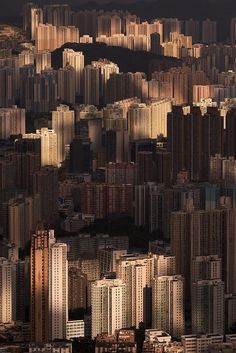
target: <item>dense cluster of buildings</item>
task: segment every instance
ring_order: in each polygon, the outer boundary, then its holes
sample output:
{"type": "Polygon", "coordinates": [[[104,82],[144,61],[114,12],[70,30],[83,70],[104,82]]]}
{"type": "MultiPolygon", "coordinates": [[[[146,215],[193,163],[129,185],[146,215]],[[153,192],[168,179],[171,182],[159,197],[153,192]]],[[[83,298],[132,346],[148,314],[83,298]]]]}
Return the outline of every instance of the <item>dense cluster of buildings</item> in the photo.
{"type": "Polygon", "coordinates": [[[236,347],[235,327],[236,321],[236,66],[236,20],[232,18],[230,43],[217,43],[217,23],[211,19],[181,21],[175,18],[158,18],[143,22],[137,16],[124,11],[72,10],[69,5],[47,5],[43,7],[30,3],[24,6],[23,25],[30,42],[17,54],[6,47],[0,50],[0,353],[73,353],[70,340],[93,339],[96,353],[112,352],[137,353],[235,353],[236,347]],[[89,44],[100,42],[133,50],[149,51],[156,55],[171,56],[179,59],[173,67],[160,71],[155,67],[149,74],[142,72],[121,72],[118,64],[106,58],[95,59],[88,63],[84,52],[65,47],[68,42],[89,44]],[[108,225],[125,221],[135,230],[133,235],[126,228],[108,235],[108,225]],[[63,45],[61,60],[63,66],[57,69],[52,68],[51,52],[63,45]],[[145,234],[140,247],[140,233],[145,234]],[[141,345],[138,335],[143,334],[141,345]]]}

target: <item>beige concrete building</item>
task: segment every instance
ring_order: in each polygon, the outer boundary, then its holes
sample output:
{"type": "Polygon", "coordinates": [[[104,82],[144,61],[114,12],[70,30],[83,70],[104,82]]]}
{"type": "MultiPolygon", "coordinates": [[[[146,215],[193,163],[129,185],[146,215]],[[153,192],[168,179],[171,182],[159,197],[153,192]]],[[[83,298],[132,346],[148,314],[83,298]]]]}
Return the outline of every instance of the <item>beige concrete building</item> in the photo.
{"type": "Polygon", "coordinates": [[[63,54],[63,67],[64,67],[68,64],[74,68],[75,69],[76,77],[76,94],[78,95],[82,94],[83,75],[84,63],[84,56],[82,52],[76,52],[72,49],[64,49],[63,54]]]}
{"type": "Polygon", "coordinates": [[[191,311],[192,315],[192,331],[197,333],[206,332],[214,332],[223,335],[224,333],[224,283],[219,279],[217,280],[207,280],[197,281],[192,284],[192,301],[191,303],[192,307],[191,311]]]}
{"type": "Polygon", "coordinates": [[[152,327],[159,330],[163,330],[168,332],[174,337],[180,337],[185,331],[184,304],[184,278],[181,276],[161,276],[159,277],[155,277],[152,282],[152,327]]]}
{"type": "Polygon", "coordinates": [[[126,313],[127,309],[126,302],[126,284],[124,284],[122,280],[118,279],[103,279],[96,282],[92,284],[91,292],[92,322],[92,338],[94,338],[99,334],[103,333],[114,334],[116,330],[127,327],[126,318],[126,313]]]}

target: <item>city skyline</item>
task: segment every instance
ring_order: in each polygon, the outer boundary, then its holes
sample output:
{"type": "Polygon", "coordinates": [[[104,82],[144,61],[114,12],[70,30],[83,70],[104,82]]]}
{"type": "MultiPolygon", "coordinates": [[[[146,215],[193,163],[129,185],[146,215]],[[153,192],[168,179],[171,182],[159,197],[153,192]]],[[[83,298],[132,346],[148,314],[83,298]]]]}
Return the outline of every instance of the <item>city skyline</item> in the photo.
{"type": "Polygon", "coordinates": [[[196,1],[102,1],[95,2],[13,2],[6,3],[11,12],[2,7],[0,20],[0,140],[0,353],[234,353],[236,348],[236,31],[236,9],[231,0],[206,2],[196,1]]]}

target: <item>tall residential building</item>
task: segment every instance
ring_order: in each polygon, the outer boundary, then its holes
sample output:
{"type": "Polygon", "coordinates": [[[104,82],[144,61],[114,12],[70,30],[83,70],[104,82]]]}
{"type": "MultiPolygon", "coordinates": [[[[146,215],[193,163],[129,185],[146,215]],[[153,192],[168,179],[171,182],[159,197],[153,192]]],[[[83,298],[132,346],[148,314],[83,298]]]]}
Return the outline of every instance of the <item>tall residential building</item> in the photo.
{"type": "Polygon", "coordinates": [[[199,43],[200,39],[200,24],[198,20],[195,20],[191,18],[185,21],[184,34],[188,36],[192,36],[193,43],[199,43]]]}
{"type": "Polygon", "coordinates": [[[195,208],[200,209],[200,191],[198,188],[191,185],[187,186],[176,186],[172,188],[167,188],[163,185],[158,184],[151,182],[149,182],[142,185],[136,185],[135,189],[134,208],[135,224],[141,226],[148,226],[151,233],[152,231],[157,230],[163,233],[164,238],[169,239],[170,237],[170,225],[171,213],[178,210],[183,210],[195,208]]]}
{"type": "Polygon", "coordinates": [[[190,278],[191,260],[196,256],[201,256],[218,255],[218,257],[222,259],[222,278],[225,283],[225,292],[234,294],[236,290],[235,287],[236,283],[235,276],[235,263],[234,256],[236,244],[234,238],[236,224],[235,219],[236,210],[233,208],[227,208],[227,204],[225,208],[206,211],[178,212],[173,212],[171,218],[171,251],[176,257],[176,266],[177,272],[183,275],[186,280],[186,286],[188,286],[190,282],[190,278]]]}
{"type": "Polygon", "coordinates": [[[120,34],[122,29],[122,21],[121,17],[115,14],[103,14],[103,13],[97,17],[97,36],[104,35],[108,37],[116,34],[120,34]]]}
{"type": "Polygon", "coordinates": [[[184,334],[185,330],[184,305],[184,277],[177,275],[179,276],[167,276],[155,277],[152,282],[152,327],[159,330],[163,330],[170,333],[173,337],[179,337],[184,334]]]}
{"type": "Polygon", "coordinates": [[[141,185],[145,183],[152,182],[155,180],[155,166],[153,153],[150,151],[139,151],[137,157],[137,182],[140,186],[141,185]]]}
{"type": "Polygon", "coordinates": [[[171,184],[172,177],[171,158],[171,153],[167,151],[167,150],[163,148],[159,148],[156,152],[155,156],[156,170],[156,180],[157,184],[164,184],[167,186],[171,184]]]}
{"type": "Polygon", "coordinates": [[[226,153],[227,157],[232,157],[236,158],[236,145],[234,137],[235,136],[236,126],[236,110],[235,108],[228,111],[226,117],[226,153]]]}
{"type": "Polygon", "coordinates": [[[16,107],[18,106],[14,106],[11,108],[1,108],[0,111],[0,139],[7,139],[12,135],[24,134],[25,132],[25,109],[21,109],[16,107]]]}
{"type": "Polygon", "coordinates": [[[211,108],[206,115],[202,115],[200,108],[196,107],[189,113],[185,114],[181,107],[175,107],[172,112],[168,114],[168,131],[167,135],[168,139],[168,150],[172,155],[172,169],[174,179],[181,170],[185,169],[190,172],[191,180],[198,181],[207,181],[209,177],[209,165],[211,156],[217,154],[223,154],[223,119],[217,109],[211,108]]]}
{"type": "Polygon", "coordinates": [[[91,295],[91,301],[92,311],[91,315],[92,325],[92,338],[94,338],[99,334],[103,333],[114,334],[116,330],[127,327],[126,318],[126,313],[127,309],[126,302],[126,289],[127,285],[123,281],[119,279],[103,279],[96,282],[92,284],[91,295]]]}
{"type": "Polygon", "coordinates": [[[19,55],[19,67],[21,68],[27,65],[27,66],[30,65],[28,66],[34,65],[34,53],[32,51],[28,50],[23,50],[19,55]]]}
{"type": "Polygon", "coordinates": [[[76,261],[69,261],[68,265],[69,269],[68,274],[68,308],[69,312],[81,308],[86,309],[87,305],[86,296],[87,282],[87,278],[86,274],[82,273],[81,269],[77,266],[76,261]]]}
{"type": "Polygon", "coordinates": [[[58,167],[58,155],[57,138],[57,134],[53,131],[55,130],[50,130],[47,128],[43,128],[36,130],[36,133],[24,134],[23,137],[25,139],[40,139],[41,145],[41,165],[42,167],[47,166],[51,166],[58,167]]]}
{"type": "Polygon", "coordinates": [[[109,79],[107,82],[107,90],[106,103],[113,103],[117,101],[124,100],[128,98],[132,98],[136,97],[141,100],[143,94],[142,89],[143,84],[145,81],[146,75],[142,72],[137,72],[133,73],[130,72],[126,73],[119,73],[111,74],[109,79]]]}
{"type": "Polygon", "coordinates": [[[127,162],[128,160],[129,139],[129,135],[127,130],[121,129],[112,129],[110,130],[106,130],[104,133],[105,156],[106,163],[113,162],[118,163],[127,162]]]}
{"type": "Polygon", "coordinates": [[[43,167],[38,171],[35,172],[33,178],[33,194],[40,194],[41,212],[41,220],[45,222],[51,222],[57,217],[58,211],[58,169],[49,165],[48,167],[43,167]]]}
{"type": "Polygon", "coordinates": [[[117,262],[117,277],[121,279],[127,286],[126,298],[127,314],[127,327],[135,326],[139,327],[140,322],[144,322],[145,324],[150,325],[151,319],[151,280],[154,275],[154,265],[155,261],[154,256],[150,255],[126,255],[121,257],[117,262]]]}
{"type": "Polygon", "coordinates": [[[137,185],[135,186],[134,197],[134,212],[135,224],[138,226],[142,226],[147,224],[149,219],[150,211],[149,203],[148,198],[149,200],[149,194],[153,191],[158,191],[158,186],[154,183],[150,182],[143,185],[137,185]]]}
{"type": "Polygon", "coordinates": [[[66,66],[58,70],[58,94],[61,101],[67,104],[75,104],[76,88],[76,72],[74,67],[68,64],[66,64],[66,66]]]}
{"type": "Polygon", "coordinates": [[[171,112],[172,108],[172,104],[170,99],[160,99],[162,100],[155,101],[150,103],[151,111],[151,138],[157,138],[157,136],[162,135],[165,137],[167,136],[167,116],[169,112],[171,112]]]}
{"type": "Polygon", "coordinates": [[[30,10],[30,38],[31,40],[35,40],[36,38],[36,31],[38,26],[42,23],[43,23],[43,12],[42,8],[41,8],[37,6],[32,6],[30,10]]]}
{"type": "Polygon", "coordinates": [[[108,130],[111,129],[127,129],[127,114],[129,106],[134,103],[140,101],[136,98],[129,98],[122,101],[114,103],[115,104],[108,104],[103,108],[103,112],[104,128],[108,130]]]}
{"type": "Polygon", "coordinates": [[[157,55],[162,55],[163,53],[163,47],[161,45],[161,37],[159,33],[155,32],[150,35],[150,42],[151,48],[151,52],[157,55]]]}
{"type": "Polygon", "coordinates": [[[79,186],[80,190],[81,204],[81,212],[87,214],[91,214],[95,215],[95,218],[105,218],[109,215],[114,214],[121,214],[132,215],[133,191],[133,186],[129,184],[117,185],[101,183],[84,183],[79,186]]]}
{"type": "Polygon", "coordinates": [[[100,267],[98,258],[93,256],[94,257],[87,256],[87,258],[86,259],[86,254],[88,254],[88,252],[84,252],[85,258],[80,261],[82,273],[86,275],[87,281],[87,303],[86,303],[88,308],[91,307],[91,287],[93,282],[99,280],[101,277],[100,267]]]}
{"type": "MultiPolygon", "coordinates": [[[[222,181],[223,179],[223,164],[226,159],[227,161],[226,157],[220,157],[222,156],[218,154],[214,156],[211,156],[210,161],[210,170],[209,181],[212,183],[218,183],[222,181]]],[[[234,157],[229,157],[230,159],[234,160],[234,157]]],[[[233,173],[231,174],[233,174],[232,176],[235,174],[233,173]]]]}
{"type": "Polygon", "coordinates": [[[197,281],[192,284],[192,301],[191,303],[192,307],[191,311],[192,319],[192,331],[197,333],[208,332],[214,332],[223,335],[224,333],[224,283],[220,280],[209,280],[197,281]]]}
{"type": "Polygon", "coordinates": [[[77,136],[72,140],[72,141],[70,145],[70,171],[73,173],[90,173],[92,169],[92,160],[93,154],[91,148],[91,140],[88,138],[77,136]]]}
{"type": "Polygon", "coordinates": [[[9,108],[13,106],[16,102],[16,92],[17,78],[17,74],[16,69],[7,65],[2,66],[4,67],[0,67],[0,79],[1,83],[0,100],[0,107],[3,108],[9,108]]]}
{"type": "Polygon", "coordinates": [[[58,27],[57,28],[57,47],[59,48],[65,44],[66,43],[79,43],[80,38],[79,35],[79,27],[71,26],[60,26],[58,27]]]}
{"type": "Polygon", "coordinates": [[[105,59],[100,59],[97,61],[92,61],[91,65],[85,66],[84,73],[84,98],[85,104],[90,104],[99,105],[102,101],[104,104],[104,97],[107,96],[107,89],[108,91],[107,83],[111,75],[119,74],[119,69],[117,65],[110,61],[105,59]]]}
{"type": "Polygon", "coordinates": [[[67,245],[62,243],[56,243],[51,246],[50,261],[50,279],[51,283],[50,304],[51,318],[50,322],[51,328],[51,340],[60,339],[66,339],[66,326],[68,319],[68,272],[67,249],[67,245]]]}
{"type": "Polygon", "coordinates": [[[58,159],[58,162],[61,163],[66,159],[66,147],[69,146],[73,139],[75,134],[75,120],[74,111],[70,110],[69,106],[63,105],[57,106],[57,110],[52,112],[52,127],[55,132],[57,136],[58,159]]]}
{"type": "Polygon", "coordinates": [[[15,263],[5,258],[0,258],[0,324],[8,323],[12,323],[16,318],[16,304],[17,300],[16,295],[16,267],[15,263]]]}
{"type": "MultiPolygon", "coordinates": [[[[19,101],[21,106],[25,107],[26,110],[28,110],[29,106],[33,107],[33,101],[29,102],[29,96],[30,98],[35,95],[33,94],[36,92],[29,92],[29,82],[31,82],[31,85],[34,80],[35,71],[34,60],[34,55],[32,52],[33,57],[32,59],[33,63],[19,67],[19,101]]],[[[24,56],[20,59],[23,60],[27,60],[24,56]]]]}
{"type": "Polygon", "coordinates": [[[11,153],[9,156],[14,163],[16,167],[17,175],[17,186],[21,189],[27,189],[31,194],[33,190],[33,176],[34,172],[39,170],[41,166],[41,139],[29,139],[17,138],[14,143],[15,152],[11,153]]]}
{"type": "Polygon", "coordinates": [[[100,98],[101,98],[105,97],[107,93],[106,94],[107,86],[107,82],[112,74],[118,74],[119,72],[119,67],[114,63],[106,59],[100,59],[97,61],[92,61],[91,63],[92,67],[93,67],[99,70],[99,85],[100,93],[99,91],[100,98]]]}
{"type": "Polygon", "coordinates": [[[34,135],[32,139],[28,138],[24,139],[25,138],[19,138],[14,141],[15,152],[20,153],[33,153],[37,155],[40,155],[41,153],[41,144],[39,138],[36,139],[34,135]]]}
{"type": "Polygon", "coordinates": [[[168,42],[170,38],[170,33],[173,32],[181,33],[181,22],[176,18],[162,18],[161,21],[163,24],[163,40],[164,42],[168,42]]]}
{"type": "Polygon", "coordinates": [[[76,123],[76,134],[84,138],[89,138],[91,142],[91,149],[93,153],[93,157],[94,159],[98,158],[101,153],[102,149],[102,128],[103,122],[96,107],[94,106],[82,106],[80,111],[79,112],[79,120],[77,116],[76,123]]]}
{"type": "Polygon", "coordinates": [[[231,43],[234,44],[235,44],[236,40],[236,19],[235,17],[231,19],[230,26],[230,35],[231,43]]]}
{"type": "Polygon", "coordinates": [[[207,19],[202,22],[202,42],[205,44],[217,43],[217,22],[209,19],[207,19]]]}
{"type": "MultiPolygon", "coordinates": [[[[151,86],[149,86],[154,97],[153,98],[164,98],[172,99],[173,103],[177,105],[185,105],[189,104],[192,100],[192,84],[193,76],[191,71],[188,67],[180,68],[174,67],[166,71],[156,71],[152,73],[152,81],[150,81],[151,86]]],[[[205,83],[206,81],[206,77],[205,73],[201,72],[196,74],[196,78],[199,76],[194,82],[205,83]]],[[[175,54],[166,52],[168,53],[164,54],[173,55],[175,54]]],[[[165,44],[167,47],[168,43],[165,44]]]]}
{"type": "Polygon", "coordinates": [[[56,243],[53,230],[47,231],[39,227],[32,236],[30,261],[31,265],[30,275],[31,279],[30,285],[31,291],[31,337],[32,341],[41,342],[47,342],[56,339],[66,339],[66,325],[68,318],[68,276],[67,253],[67,245],[62,243],[56,243]]]}
{"type": "Polygon", "coordinates": [[[64,67],[69,64],[71,66],[75,69],[76,77],[76,94],[78,95],[82,95],[83,91],[82,90],[83,79],[84,61],[84,56],[82,52],[76,52],[72,49],[64,49],[63,54],[63,67],[64,67]]]}
{"type": "Polygon", "coordinates": [[[31,270],[30,276],[31,302],[31,340],[37,342],[47,342],[51,339],[50,316],[50,247],[55,243],[54,232],[51,230],[47,231],[43,229],[37,229],[36,233],[32,235],[31,244],[30,266],[31,270]]]}
{"type": "Polygon", "coordinates": [[[231,330],[233,327],[236,321],[236,295],[229,294],[225,296],[225,326],[226,330],[231,330]]]}
{"type": "Polygon", "coordinates": [[[222,277],[222,260],[216,255],[211,255],[207,256],[197,256],[192,259],[191,268],[191,282],[193,283],[200,280],[208,280],[221,279],[222,277]]]}
{"type": "Polygon", "coordinates": [[[128,184],[135,185],[136,183],[136,177],[137,167],[135,163],[109,163],[105,166],[106,170],[105,181],[109,184],[113,184],[117,185],[128,184]]]}
{"type": "Polygon", "coordinates": [[[58,165],[58,153],[57,138],[57,134],[53,131],[55,130],[50,130],[47,128],[41,128],[41,130],[36,130],[36,134],[39,134],[41,139],[41,165],[42,167],[47,166],[53,166],[57,167],[58,165]]]}
{"type": "Polygon", "coordinates": [[[56,109],[58,98],[58,86],[57,71],[50,69],[46,69],[40,74],[32,75],[32,73],[29,75],[21,77],[21,92],[23,93],[21,97],[21,105],[25,106],[27,111],[40,112],[48,112],[56,109]]]}
{"type": "Polygon", "coordinates": [[[66,4],[61,4],[52,3],[48,4],[43,7],[44,13],[44,23],[48,23],[52,24],[56,26],[66,26],[70,25],[71,8],[70,5],[66,4]]]}
{"type": "Polygon", "coordinates": [[[50,23],[45,24],[41,23],[36,27],[35,38],[35,44],[37,51],[47,50],[51,52],[60,47],[64,44],[69,42],[72,43],[79,43],[79,29],[73,26],[55,26],[50,23]]]}
{"type": "Polygon", "coordinates": [[[128,130],[130,135],[130,139],[133,140],[143,139],[151,137],[152,125],[151,108],[145,104],[143,103],[138,104],[138,103],[130,106],[128,112],[127,118],[128,122],[128,130]]]}
{"type": "Polygon", "coordinates": [[[20,196],[14,199],[10,199],[8,203],[8,233],[9,241],[14,244],[18,247],[24,249],[30,239],[30,232],[34,230],[36,225],[41,219],[40,196],[37,194],[33,196],[24,197],[20,196]]]}
{"type": "Polygon", "coordinates": [[[105,275],[109,273],[115,273],[116,271],[116,263],[118,259],[122,256],[127,254],[127,250],[119,250],[116,248],[107,246],[98,250],[98,257],[100,265],[100,270],[102,275],[105,275]]]}
{"type": "Polygon", "coordinates": [[[25,322],[29,321],[30,307],[30,261],[29,257],[25,257],[25,260],[18,260],[17,257],[13,257],[9,255],[8,258],[12,260],[10,261],[15,261],[16,271],[16,299],[17,297],[16,304],[16,320],[23,322],[25,322]]]}
{"type": "Polygon", "coordinates": [[[34,3],[30,2],[29,3],[25,3],[23,6],[23,29],[27,35],[28,38],[31,39],[31,32],[32,18],[31,13],[32,9],[36,7],[36,5],[34,3]]]}
{"type": "Polygon", "coordinates": [[[46,51],[35,52],[34,54],[35,66],[36,70],[36,74],[41,74],[42,71],[49,69],[52,67],[51,62],[51,54],[50,52],[46,50],[46,51]]]}
{"type": "Polygon", "coordinates": [[[36,29],[35,38],[35,43],[37,51],[48,50],[48,51],[52,51],[56,49],[57,47],[57,28],[54,26],[50,24],[45,24],[41,23],[36,29]]]}
{"type": "Polygon", "coordinates": [[[98,68],[91,65],[86,65],[84,69],[84,93],[83,91],[84,100],[85,104],[88,104],[99,105],[100,89],[99,91],[99,70],[98,68]]]}
{"type": "Polygon", "coordinates": [[[176,274],[176,264],[175,257],[171,255],[156,255],[155,258],[155,268],[154,272],[155,276],[159,277],[162,276],[172,276],[176,274]]]}

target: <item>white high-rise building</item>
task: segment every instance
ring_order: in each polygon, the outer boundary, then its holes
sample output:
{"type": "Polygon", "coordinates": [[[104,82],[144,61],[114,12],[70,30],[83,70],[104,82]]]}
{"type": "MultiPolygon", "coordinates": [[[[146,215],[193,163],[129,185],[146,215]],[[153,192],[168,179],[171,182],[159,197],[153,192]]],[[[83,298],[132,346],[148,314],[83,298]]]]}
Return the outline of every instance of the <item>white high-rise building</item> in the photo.
{"type": "Polygon", "coordinates": [[[1,108],[0,111],[0,139],[7,139],[12,135],[24,134],[25,132],[25,109],[17,108],[17,106],[13,106],[12,108],[1,108]]]}
{"type": "Polygon", "coordinates": [[[0,258],[0,323],[12,323],[16,318],[16,268],[15,263],[8,260],[4,258],[0,258]]]}
{"type": "Polygon", "coordinates": [[[104,279],[95,282],[92,284],[91,293],[92,319],[92,338],[95,338],[97,335],[105,332],[111,335],[115,333],[115,331],[122,328],[127,327],[126,316],[126,312],[127,308],[126,303],[126,284],[124,284],[122,280],[118,279],[104,279]]]}
{"type": "Polygon", "coordinates": [[[64,105],[60,105],[57,109],[57,110],[52,112],[52,127],[57,135],[58,160],[59,163],[61,163],[65,160],[66,156],[66,148],[72,141],[74,137],[75,133],[75,120],[74,111],[70,110],[68,106],[64,105]]]}
{"type": "Polygon", "coordinates": [[[36,133],[39,133],[41,138],[41,165],[43,166],[47,166],[49,165],[54,166],[58,166],[58,159],[57,138],[57,134],[53,131],[55,130],[50,130],[46,128],[42,128],[41,130],[37,130],[36,133]]]}
{"type": "Polygon", "coordinates": [[[159,330],[163,330],[168,332],[174,337],[179,337],[184,334],[185,327],[184,308],[184,278],[178,274],[174,276],[165,276],[155,277],[152,282],[152,327],[159,330]]]}
{"type": "Polygon", "coordinates": [[[126,298],[127,316],[127,327],[136,326],[134,327],[139,327],[140,322],[150,323],[151,319],[151,315],[150,311],[151,307],[151,300],[150,296],[151,280],[154,275],[155,257],[151,255],[144,255],[128,254],[130,255],[121,256],[117,263],[117,277],[121,279],[127,286],[126,298]]]}
{"type": "Polygon", "coordinates": [[[53,166],[57,167],[59,163],[58,156],[58,149],[57,134],[53,131],[55,130],[50,130],[47,128],[42,128],[37,130],[36,129],[36,133],[25,134],[24,133],[23,138],[33,139],[32,138],[41,140],[41,165],[44,166],[53,166]]]}
{"type": "Polygon", "coordinates": [[[63,67],[64,67],[69,64],[71,66],[75,69],[76,75],[76,91],[77,95],[83,94],[82,93],[83,74],[84,64],[84,56],[82,52],[76,52],[72,49],[64,49],[63,54],[63,67]]]}
{"type": "Polygon", "coordinates": [[[51,340],[66,338],[67,334],[68,308],[68,272],[67,249],[67,245],[62,243],[55,243],[51,248],[50,278],[51,280],[51,293],[50,297],[51,301],[51,340]]]}

